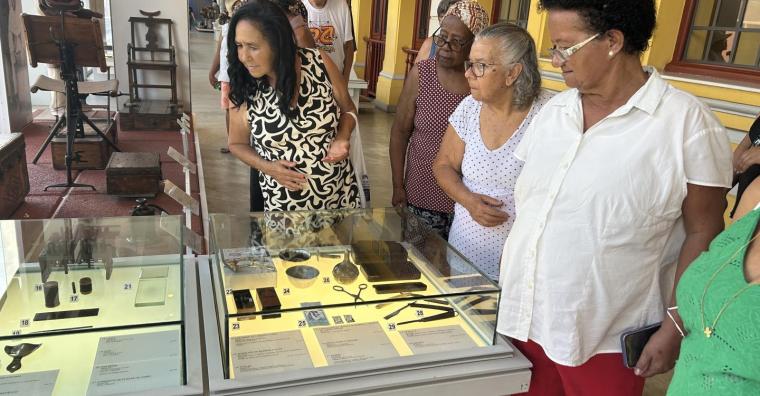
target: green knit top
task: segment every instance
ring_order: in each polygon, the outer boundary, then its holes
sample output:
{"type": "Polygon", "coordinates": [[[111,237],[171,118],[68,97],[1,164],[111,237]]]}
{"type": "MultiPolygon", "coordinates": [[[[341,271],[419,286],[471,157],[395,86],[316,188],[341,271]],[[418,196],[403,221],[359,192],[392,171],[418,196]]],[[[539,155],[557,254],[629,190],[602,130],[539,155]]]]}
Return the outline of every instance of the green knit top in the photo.
{"type": "Polygon", "coordinates": [[[760,285],[753,285],[741,294],[726,308],[713,329],[711,337],[706,337],[704,330],[705,326],[712,326],[718,313],[734,294],[747,285],[744,273],[744,260],[748,243],[753,235],[760,217],[760,210],[756,209],[746,215],[716,237],[711,243],[707,252],[702,253],[688,268],[683,275],[677,288],[678,311],[684,323],[687,334],[683,341],[668,395],[760,395],[760,285]],[[731,256],[739,252],[717,275],[707,290],[704,301],[704,326],[701,307],[702,296],[710,279],[731,256]]]}

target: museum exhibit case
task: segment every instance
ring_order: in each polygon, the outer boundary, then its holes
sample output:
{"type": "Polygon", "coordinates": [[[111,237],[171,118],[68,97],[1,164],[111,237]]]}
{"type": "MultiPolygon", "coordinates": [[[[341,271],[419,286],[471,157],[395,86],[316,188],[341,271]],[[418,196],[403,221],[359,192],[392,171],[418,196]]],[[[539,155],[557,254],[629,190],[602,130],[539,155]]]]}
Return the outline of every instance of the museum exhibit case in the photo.
{"type": "Polygon", "coordinates": [[[248,215],[211,214],[210,218],[211,248],[208,267],[199,263],[210,392],[214,394],[264,393],[288,390],[298,393],[362,394],[383,393],[393,389],[394,394],[430,394],[444,390],[477,390],[482,394],[516,393],[528,388],[530,363],[495,332],[500,288],[406,209],[376,209],[253,213],[248,215]]]}
{"type": "Polygon", "coordinates": [[[110,218],[0,221],[1,268],[0,331],[0,394],[47,395],[95,395],[134,392],[164,394],[203,394],[203,383],[200,366],[199,330],[197,322],[197,278],[192,266],[194,258],[185,258],[182,239],[185,226],[181,215],[110,218]]]}

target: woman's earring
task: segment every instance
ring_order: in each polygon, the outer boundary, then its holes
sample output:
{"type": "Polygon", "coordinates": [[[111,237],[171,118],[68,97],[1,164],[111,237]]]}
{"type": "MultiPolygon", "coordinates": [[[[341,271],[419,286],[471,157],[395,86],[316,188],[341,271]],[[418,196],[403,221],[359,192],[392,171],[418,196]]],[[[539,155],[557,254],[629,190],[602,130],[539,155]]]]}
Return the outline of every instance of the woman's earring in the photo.
{"type": "Polygon", "coordinates": [[[615,54],[613,50],[610,50],[608,53],[609,58],[613,58],[615,54]]]}

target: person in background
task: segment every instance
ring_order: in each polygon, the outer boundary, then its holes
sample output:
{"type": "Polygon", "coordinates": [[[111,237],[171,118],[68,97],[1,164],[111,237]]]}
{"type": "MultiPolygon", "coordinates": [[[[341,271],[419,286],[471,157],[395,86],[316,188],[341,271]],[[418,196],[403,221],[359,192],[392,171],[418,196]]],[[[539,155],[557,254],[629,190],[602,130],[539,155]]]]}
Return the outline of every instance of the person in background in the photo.
{"type": "Polygon", "coordinates": [[[195,13],[192,7],[189,7],[188,15],[188,19],[189,29],[190,30],[194,29],[196,24],[197,20],[195,13]]]}
{"type": "Polygon", "coordinates": [[[303,3],[299,0],[271,0],[285,11],[291,26],[294,31],[297,46],[303,48],[316,48],[316,44],[308,26],[308,13],[303,3]]]}
{"type": "MultiPolygon", "coordinates": [[[[415,64],[419,63],[422,59],[434,59],[437,49],[437,45],[432,41],[434,41],[432,36],[425,39],[418,52],[414,62],[415,64]]],[[[436,10],[439,26],[444,16],[450,7],[450,6],[460,0],[441,0],[438,5],[436,10]]]]}
{"type": "Polygon", "coordinates": [[[355,48],[353,33],[351,12],[345,0],[301,0],[308,13],[308,25],[318,49],[326,52],[337,66],[343,75],[343,80],[347,83],[350,77],[350,72],[353,64],[355,48]]]}
{"type": "Polygon", "coordinates": [[[356,111],[340,72],[325,53],[315,49],[297,48],[293,31],[282,9],[269,0],[251,0],[232,15],[229,28],[228,43],[231,108],[229,146],[232,154],[251,167],[259,170],[258,181],[263,194],[265,211],[278,211],[356,208],[359,204],[359,188],[349,156],[351,134],[356,122],[356,111]]]}
{"type": "Polygon", "coordinates": [[[713,240],[708,251],[698,257],[683,274],[677,287],[678,313],[683,323],[682,330],[685,335],[681,344],[681,350],[667,394],[673,396],[716,395],[760,395],[760,317],[757,312],[760,305],[760,244],[757,240],[760,215],[760,179],[754,179],[744,191],[735,214],[736,221],[713,240]]]}
{"type": "Polygon", "coordinates": [[[760,114],[750,128],[747,134],[736,148],[733,155],[734,177],[734,184],[738,184],[735,205],[731,212],[731,217],[734,217],[736,211],[743,193],[748,186],[760,175],[760,114]]]}
{"type": "Polygon", "coordinates": [[[433,165],[433,173],[444,192],[455,201],[454,217],[448,242],[494,281],[499,281],[499,261],[504,244],[514,219],[514,184],[522,168],[522,162],[512,155],[526,129],[548,98],[548,94],[541,94],[541,79],[538,67],[535,44],[527,31],[516,25],[501,23],[486,28],[476,36],[467,62],[465,74],[472,94],[465,98],[449,118],[449,124],[433,165]]]}
{"type": "MultiPolygon", "coordinates": [[[[227,39],[229,24],[229,18],[226,12],[221,15],[219,19],[223,21],[220,38],[217,42],[216,50],[209,73],[209,82],[213,88],[221,90],[220,101],[221,108],[225,111],[225,130],[228,137],[229,133],[229,110],[231,106],[229,99],[230,88],[229,83],[227,53],[227,39]]],[[[241,5],[245,4],[248,0],[237,0],[230,6],[230,14],[234,13],[241,5]]],[[[219,149],[221,153],[229,153],[229,150],[226,146],[219,149]]]]}
{"type": "Polygon", "coordinates": [[[441,141],[448,124],[448,118],[469,93],[469,86],[465,75],[464,64],[475,34],[485,28],[488,22],[488,14],[475,0],[462,0],[449,9],[433,38],[439,48],[434,59],[426,59],[413,66],[408,75],[402,91],[391,131],[389,150],[393,184],[392,206],[406,206],[411,212],[420,217],[446,240],[453,217],[454,203],[436,182],[432,169],[432,163],[440,147],[441,141]]]}
{"type": "MultiPolygon", "coordinates": [[[[226,23],[222,25],[221,37],[217,44],[215,53],[209,73],[209,81],[212,87],[217,89],[221,89],[221,101],[223,109],[228,110],[229,106],[229,81],[227,73],[227,49],[226,40],[229,24],[226,23]]],[[[305,17],[305,9],[299,0],[271,0],[285,11],[291,26],[296,36],[297,45],[302,48],[315,48],[315,43],[306,24],[305,17]]],[[[249,0],[236,0],[231,6],[231,13],[249,0]]],[[[229,114],[227,113],[225,118],[227,126],[229,122],[229,114]]],[[[230,151],[226,147],[221,149],[224,154],[230,151]]]]}
{"type": "Polygon", "coordinates": [[[525,163],[515,186],[516,219],[505,244],[500,271],[502,291],[497,330],[511,339],[533,364],[529,395],[642,395],[645,378],[673,368],[682,337],[673,322],[664,319],[666,308],[676,306],[674,290],[683,271],[724,227],[725,196],[732,179],[730,144],[726,132],[711,110],[694,96],[671,86],[651,67],[643,67],[639,56],[647,47],[656,23],[654,0],[541,0],[538,5],[546,12],[553,66],[559,68],[569,89],[553,97],[534,118],[514,154],[525,163]],[[621,333],[663,322],[644,347],[634,370],[623,366],[621,333]]]}

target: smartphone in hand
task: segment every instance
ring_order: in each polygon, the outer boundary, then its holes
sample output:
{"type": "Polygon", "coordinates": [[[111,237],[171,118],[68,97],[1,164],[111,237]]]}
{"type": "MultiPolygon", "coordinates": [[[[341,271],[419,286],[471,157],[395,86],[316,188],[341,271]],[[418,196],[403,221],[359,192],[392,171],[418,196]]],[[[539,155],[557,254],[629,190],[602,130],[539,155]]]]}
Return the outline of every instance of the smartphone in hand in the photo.
{"type": "Polygon", "coordinates": [[[661,323],[657,323],[643,327],[623,332],[621,335],[621,342],[624,365],[629,368],[635,368],[636,365],[646,344],[654,333],[659,330],[661,323]]]}

